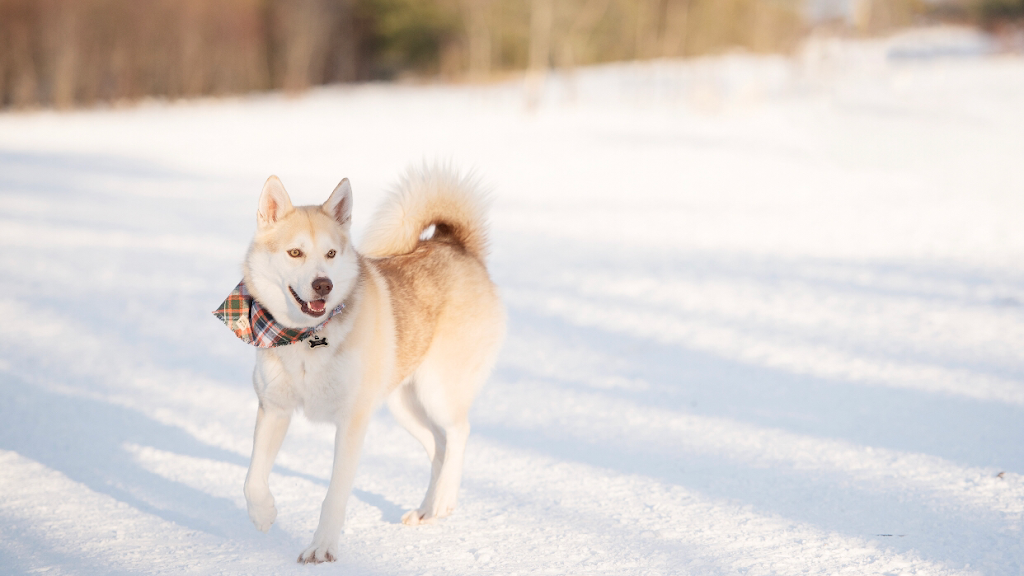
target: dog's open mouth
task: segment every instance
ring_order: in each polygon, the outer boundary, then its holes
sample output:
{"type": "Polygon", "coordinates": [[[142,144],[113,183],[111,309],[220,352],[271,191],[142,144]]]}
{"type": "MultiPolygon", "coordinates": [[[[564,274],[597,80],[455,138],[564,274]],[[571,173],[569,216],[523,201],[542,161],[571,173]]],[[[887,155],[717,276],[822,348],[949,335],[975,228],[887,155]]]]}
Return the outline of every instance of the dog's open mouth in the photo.
{"type": "Polygon", "coordinates": [[[325,300],[321,299],[307,302],[300,298],[294,290],[289,286],[290,293],[300,306],[302,312],[311,316],[316,317],[322,316],[325,312],[325,300]]]}

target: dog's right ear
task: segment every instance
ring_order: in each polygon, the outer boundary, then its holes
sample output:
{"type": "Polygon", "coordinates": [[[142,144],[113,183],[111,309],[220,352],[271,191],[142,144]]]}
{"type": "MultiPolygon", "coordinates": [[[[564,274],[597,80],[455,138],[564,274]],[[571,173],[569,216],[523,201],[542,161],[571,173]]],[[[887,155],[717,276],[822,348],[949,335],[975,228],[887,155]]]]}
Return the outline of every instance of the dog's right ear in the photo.
{"type": "Polygon", "coordinates": [[[259,201],[257,217],[257,227],[262,229],[271,225],[294,209],[289,196],[279,178],[273,175],[268,178],[263,188],[259,201]]]}

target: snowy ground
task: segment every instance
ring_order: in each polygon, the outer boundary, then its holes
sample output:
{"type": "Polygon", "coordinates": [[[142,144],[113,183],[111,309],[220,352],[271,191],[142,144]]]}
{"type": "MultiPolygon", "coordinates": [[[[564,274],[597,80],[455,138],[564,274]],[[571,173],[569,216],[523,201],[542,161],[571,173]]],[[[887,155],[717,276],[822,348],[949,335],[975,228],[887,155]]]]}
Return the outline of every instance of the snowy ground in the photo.
{"type": "Polygon", "coordinates": [[[275,95],[86,111],[0,113],[0,573],[292,574],[1021,574],[1024,555],[1024,66],[1021,57],[887,60],[877,46],[822,45],[797,61],[732,57],[695,62],[613,66],[578,72],[571,84],[555,78],[539,111],[527,112],[518,84],[484,87],[369,86],[316,90],[298,99],[275,95]],[[299,202],[321,202],[343,175],[355,184],[357,232],[403,166],[436,157],[474,168],[495,189],[493,273],[509,306],[511,331],[497,370],[476,404],[460,510],[440,524],[412,529],[399,524],[400,514],[420,501],[429,470],[421,448],[383,411],[370,428],[337,564],[310,568],[293,563],[314,529],[330,468],[332,430],[295,419],[272,479],[281,516],[268,535],[257,533],[246,516],[242,493],[256,403],[249,381],[253,353],[209,314],[236,283],[263,179],[276,172],[299,202]]]}

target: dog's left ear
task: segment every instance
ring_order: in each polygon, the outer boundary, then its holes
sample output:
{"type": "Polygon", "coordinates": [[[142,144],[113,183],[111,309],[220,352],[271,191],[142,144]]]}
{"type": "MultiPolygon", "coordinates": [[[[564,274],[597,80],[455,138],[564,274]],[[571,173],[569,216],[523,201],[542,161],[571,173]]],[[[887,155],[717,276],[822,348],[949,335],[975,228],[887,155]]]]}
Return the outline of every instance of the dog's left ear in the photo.
{"type": "Polygon", "coordinates": [[[321,209],[331,216],[342,225],[349,225],[351,218],[352,202],[352,190],[348,179],[344,178],[336,187],[327,201],[322,205],[321,209]]]}

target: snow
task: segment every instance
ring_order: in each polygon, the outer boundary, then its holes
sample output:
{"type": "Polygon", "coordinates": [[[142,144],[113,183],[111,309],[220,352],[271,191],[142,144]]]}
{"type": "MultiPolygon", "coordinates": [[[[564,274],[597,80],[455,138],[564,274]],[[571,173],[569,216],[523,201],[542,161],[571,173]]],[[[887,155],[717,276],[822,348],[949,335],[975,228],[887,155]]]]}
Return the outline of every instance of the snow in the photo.
{"type": "Polygon", "coordinates": [[[891,57],[905,39],[884,43],[820,42],[793,59],[733,55],[695,61],[608,65],[550,78],[541,108],[529,111],[516,81],[489,86],[371,85],[317,89],[301,97],[264,95],[59,112],[10,112],[0,115],[0,510],[0,573],[282,574],[319,572],[359,574],[1019,574],[1024,568],[1024,174],[1024,58],[1011,56],[891,57]],[[420,447],[383,411],[374,418],[366,441],[337,564],[310,568],[294,561],[313,533],[330,471],[333,431],[295,418],[271,480],[280,516],[268,535],[257,533],[247,518],[242,490],[257,403],[249,381],[254,354],[209,314],[237,282],[262,181],[275,172],[299,203],[321,202],[343,176],[354,185],[356,234],[405,166],[436,158],[474,169],[494,191],[492,273],[510,310],[509,336],[496,371],[476,403],[459,510],[432,527],[405,528],[399,516],[420,501],[430,469],[420,447]]]}

